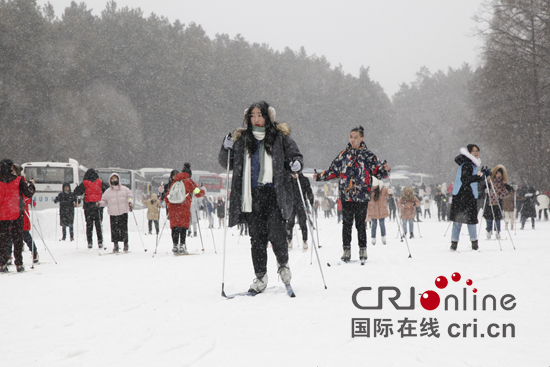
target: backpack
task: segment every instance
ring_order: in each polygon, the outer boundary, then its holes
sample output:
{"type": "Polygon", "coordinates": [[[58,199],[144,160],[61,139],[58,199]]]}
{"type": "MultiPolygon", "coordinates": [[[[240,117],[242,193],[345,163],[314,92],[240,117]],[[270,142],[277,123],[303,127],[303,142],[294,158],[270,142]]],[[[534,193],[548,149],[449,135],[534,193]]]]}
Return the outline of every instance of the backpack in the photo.
{"type": "Polygon", "coordinates": [[[186,193],[185,184],[181,181],[177,181],[172,185],[168,198],[170,202],[171,203],[176,204],[183,203],[186,197],[186,193]]]}

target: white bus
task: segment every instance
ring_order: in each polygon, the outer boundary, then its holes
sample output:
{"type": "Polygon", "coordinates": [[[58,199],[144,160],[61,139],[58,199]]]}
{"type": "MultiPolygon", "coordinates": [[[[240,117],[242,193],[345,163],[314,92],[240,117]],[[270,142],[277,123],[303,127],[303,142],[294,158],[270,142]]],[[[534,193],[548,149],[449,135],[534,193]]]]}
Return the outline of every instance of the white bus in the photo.
{"type": "Polygon", "coordinates": [[[70,184],[71,190],[74,190],[83,179],[85,173],[87,168],[79,164],[76,160],[69,158],[68,163],[58,162],[29,162],[22,164],[23,171],[27,180],[34,179],[36,190],[33,200],[36,204],[35,209],[39,210],[58,207],[54,202],[55,197],[62,191],[62,185],[66,182],[70,184]]]}
{"type": "Polygon", "coordinates": [[[162,176],[166,174],[170,175],[170,172],[174,169],[166,168],[142,168],[137,171],[149,182],[152,182],[152,178],[156,176],[162,176]]]}
{"type": "Polygon", "coordinates": [[[105,183],[109,184],[109,178],[112,173],[117,173],[120,177],[120,184],[130,189],[134,196],[134,205],[137,207],[143,207],[142,200],[149,191],[149,184],[145,178],[138,171],[127,169],[112,167],[107,168],[97,168],[96,170],[101,180],[105,183]]]}

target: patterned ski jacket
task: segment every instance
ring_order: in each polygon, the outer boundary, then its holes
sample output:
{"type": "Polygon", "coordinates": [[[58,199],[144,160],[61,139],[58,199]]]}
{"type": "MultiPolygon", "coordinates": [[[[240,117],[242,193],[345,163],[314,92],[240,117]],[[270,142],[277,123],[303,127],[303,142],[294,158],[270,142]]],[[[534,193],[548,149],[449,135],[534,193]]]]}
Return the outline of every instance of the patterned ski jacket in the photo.
{"type": "Polygon", "coordinates": [[[339,197],[343,201],[370,202],[372,175],[380,179],[388,177],[388,173],[378,161],[377,157],[368,149],[364,142],[362,142],[358,149],[352,149],[351,144],[335,158],[328,169],[317,176],[317,181],[327,181],[333,179],[339,179],[339,197]]]}

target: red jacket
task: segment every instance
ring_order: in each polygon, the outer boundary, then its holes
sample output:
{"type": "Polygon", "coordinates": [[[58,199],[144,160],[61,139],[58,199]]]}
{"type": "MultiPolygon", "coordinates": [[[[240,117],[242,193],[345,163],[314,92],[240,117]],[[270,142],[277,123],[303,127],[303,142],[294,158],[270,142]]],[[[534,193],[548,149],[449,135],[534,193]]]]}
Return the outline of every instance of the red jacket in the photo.
{"type": "Polygon", "coordinates": [[[22,178],[18,177],[8,183],[0,182],[0,221],[4,221],[15,220],[19,218],[21,214],[20,209],[20,194],[19,185],[22,178]]]}
{"type": "Polygon", "coordinates": [[[97,179],[94,181],[85,180],[84,179],[83,184],[85,188],[85,202],[96,202],[101,200],[102,196],[102,181],[101,179],[97,179]]]}
{"type": "Polygon", "coordinates": [[[31,229],[31,224],[29,218],[29,205],[32,201],[33,200],[23,195],[23,198],[25,203],[25,207],[23,215],[24,217],[24,231],[30,231],[31,229]]]}
{"type": "Polygon", "coordinates": [[[178,227],[189,228],[191,215],[190,211],[192,198],[194,196],[198,198],[203,197],[205,193],[204,189],[200,189],[200,193],[194,195],[193,192],[198,187],[194,181],[190,177],[188,173],[182,172],[176,175],[165,197],[165,201],[168,207],[170,224],[170,228],[178,227]],[[183,203],[175,204],[170,203],[169,198],[171,188],[176,181],[183,181],[187,195],[187,196],[183,203]]]}

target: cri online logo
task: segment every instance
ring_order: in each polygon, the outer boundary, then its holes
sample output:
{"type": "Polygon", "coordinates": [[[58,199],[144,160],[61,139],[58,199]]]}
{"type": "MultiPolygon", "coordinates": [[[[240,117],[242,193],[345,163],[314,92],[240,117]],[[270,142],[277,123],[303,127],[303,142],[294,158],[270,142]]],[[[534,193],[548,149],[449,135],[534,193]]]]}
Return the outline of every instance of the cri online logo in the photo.
{"type": "MultiPolygon", "coordinates": [[[[423,292],[420,299],[421,306],[425,309],[430,311],[435,309],[439,306],[440,302],[440,298],[438,293],[431,290],[423,292]]],[[[448,279],[444,276],[440,276],[435,279],[435,284],[437,288],[442,289],[446,288],[448,284],[448,279]]],[[[456,272],[452,274],[451,278],[454,282],[458,282],[462,279],[460,273],[456,272]]],[[[466,283],[469,287],[473,284],[472,280],[468,279],[466,283]]],[[[477,288],[472,288],[473,293],[477,293],[477,288]]]]}

